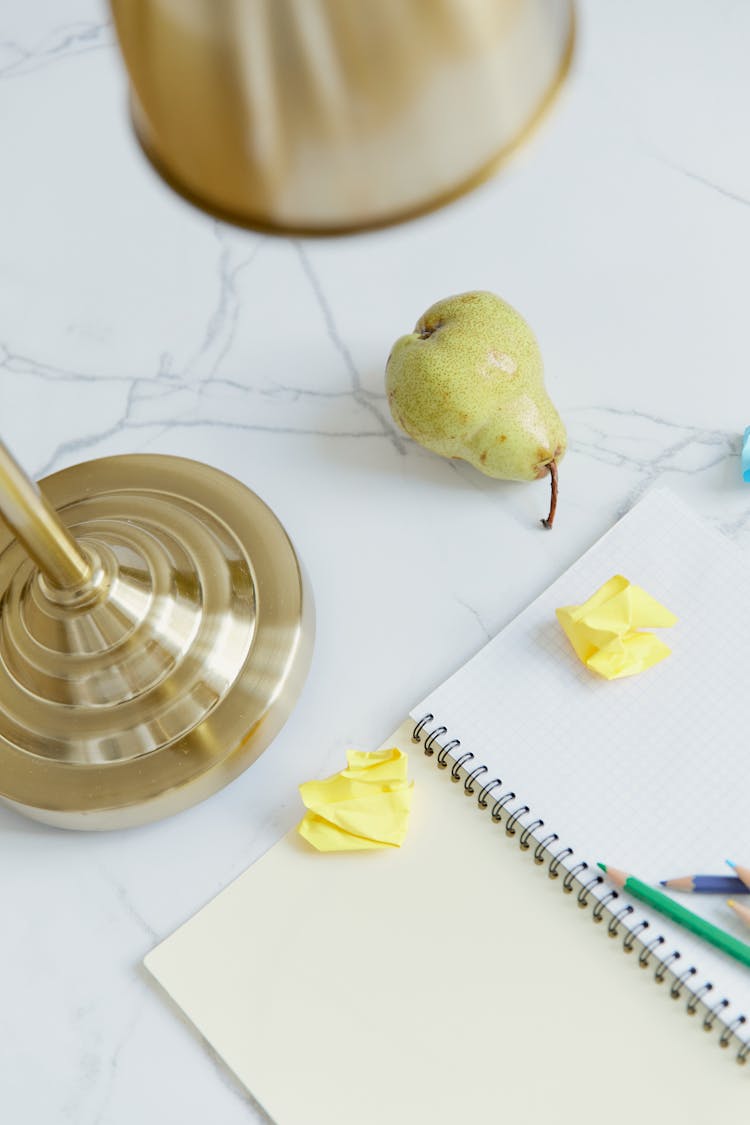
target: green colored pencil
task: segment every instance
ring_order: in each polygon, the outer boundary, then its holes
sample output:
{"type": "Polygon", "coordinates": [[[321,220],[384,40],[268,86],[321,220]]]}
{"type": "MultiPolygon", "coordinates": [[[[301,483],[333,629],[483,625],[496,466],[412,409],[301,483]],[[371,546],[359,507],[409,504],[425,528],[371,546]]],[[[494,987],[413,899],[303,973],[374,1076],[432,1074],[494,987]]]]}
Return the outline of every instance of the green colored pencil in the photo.
{"type": "Polygon", "coordinates": [[[750,946],[689,910],[660,891],[620,870],[598,863],[599,868],[605,872],[609,881],[675,922],[747,966],[750,966],[750,946]]]}

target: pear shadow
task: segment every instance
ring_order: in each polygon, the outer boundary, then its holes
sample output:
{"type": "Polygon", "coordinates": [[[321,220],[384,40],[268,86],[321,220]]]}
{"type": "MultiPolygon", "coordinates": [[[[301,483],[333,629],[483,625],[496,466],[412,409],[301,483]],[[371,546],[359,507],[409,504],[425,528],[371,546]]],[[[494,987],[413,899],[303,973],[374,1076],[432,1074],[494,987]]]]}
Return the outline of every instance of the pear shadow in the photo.
{"type": "MultiPolygon", "coordinates": [[[[381,478],[397,484],[406,483],[413,494],[415,504],[419,504],[420,496],[441,494],[447,497],[467,497],[477,493],[504,517],[523,527],[536,529],[548,535],[541,522],[549,508],[549,486],[544,482],[521,482],[489,478],[464,460],[445,458],[426,449],[406,436],[401,437],[403,448],[399,449],[385,436],[348,439],[321,437],[319,448],[322,457],[330,463],[340,465],[342,472],[358,474],[364,478],[381,478]],[[529,487],[536,483],[538,488],[529,487]]],[[[446,519],[450,522],[450,509],[446,509],[446,519]]]]}
{"type": "MultiPolygon", "coordinates": [[[[325,459],[371,474],[405,477],[461,493],[479,491],[492,500],[518,497],[525,485],[536,482],[510,481],[488,477],[464,459],[443,457],[427,449],[401,431],[391,417],[386,395],[370,393],[356,399],[358,406],[357,415],[362,423],[361,433],[351,432],[351,407],[337,399],[331,399],[322,416],[327,432],[319,435],[319,450],[325,459]]],[[[545,481],[540,481],[541,490],[540,515],[547,500],[549,487],[545,481]]],[[[378,372],[377,380],[373,374],[362,379],[363,385],[371,385],[384,377],[378,372]]]]}

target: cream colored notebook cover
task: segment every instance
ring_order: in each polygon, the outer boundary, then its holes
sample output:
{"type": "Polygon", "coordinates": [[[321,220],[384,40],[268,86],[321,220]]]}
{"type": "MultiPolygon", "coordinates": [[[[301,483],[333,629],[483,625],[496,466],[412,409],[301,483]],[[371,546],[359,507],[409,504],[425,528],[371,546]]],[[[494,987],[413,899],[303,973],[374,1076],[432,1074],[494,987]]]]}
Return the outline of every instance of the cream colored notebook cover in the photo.
{"type": "MultiPolygon", "coordinates": [[[[750,808],[742,739],[726,740],[744,705],[724,699],[711,744],[685,730],[676,708],[697,691],[693,676],[710,677],[700,706],[709,708],[741,653],[739,644],[750,610],[734,609],[740,631],[730,625],[728,580],[744,582],[744,558],[665,495],[650,496],[458,674],[420,706],[392,740],[408,752],[415,793],[409,834],[402,850],[319,855],[292,833],[147,957],[147,967],[278,1125],[405,1125],[420,1121],[440,1125],[488,1120],[610,1122],[676,1120],[703,1125],[721,1111],[743,1121],[750,1095],[750,1071],[731,1062],[742,1045],[741,1004],[748,991],[748,971],[639,912],[621,914],[627,899],[603,903],[597,927],[591,912],[607,891],[590,883],[585,861],[688,863],[696,836],[706,860],[749,837],[735,821],[737,800],[750,808]],[[589,684],[546,626],[551,606],[582,600],[593,580],[623,570],[677,613],[683,631],[671,637],[674,653],[664,664],[635,679],[615,710],[630,759],[622,777],[597,765],[612,711],[601,692],[592,704],[589,684]],[[556,717],[565,700],[584,729],[554,723],[543,740],[545,688],[556,717]],[[723,644],[715,641],[711,670],[691,655],[700,638],[710,637],[717,606],[723,644]],[[713,989],[700,995],[712,957],[720,962],[713,989]],[[658,699],[670,715],[651,737],[658,699]],[[686,565],[669,563],[670,544],[687,556],[686,565]],[[482,785],[499,781],[479,808],[482,785]],[[663,985],[654,986],[654,971],[662,964],[663,985]],[[633,744],[635,718],[644,737],[633,744]],[[729,1050],[716,1049],[720,1031],[729,1050]]],[[[622,681],[600,686],[617,693],[622,681]]]]}

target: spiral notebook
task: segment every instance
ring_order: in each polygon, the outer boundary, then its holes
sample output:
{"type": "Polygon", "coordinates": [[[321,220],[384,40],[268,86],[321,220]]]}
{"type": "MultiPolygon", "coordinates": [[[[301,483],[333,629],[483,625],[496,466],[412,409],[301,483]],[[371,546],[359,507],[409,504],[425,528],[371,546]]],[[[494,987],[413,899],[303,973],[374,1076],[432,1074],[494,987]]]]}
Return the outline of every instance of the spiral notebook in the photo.
{"type": "MultiPolygon", "coordinates": [[[[728,1067],[727,1055],[743,1061],[750,1050],[750,971],[607,885],[594,865],[601,859],[650,881],[698,871],[722,871],[726,855],[750,864],[750,769],[746,749],[750,701],[745,684],[750,625],[747,557],[668,492],[653,491],[477,655],[415,708],[393,740],[409,752],[415,794],[410,833],[401,851],[318,856],[293,833],[147,957],[147,967],[278,1125],[460,1123],[513,1115],[530,1122],[554,1106],[559,1121],[632,1121],[631,1099],[610,1097],[619,1076],[647,1101],[650,1118],[705,1123],[719,1106],[743,1119],[750,1068],[728,1067]],[[623,573],[677,614],[669,658],[640,676],[611,682],[598,679],[579,663],[555,619],[556,607],[581,602],[615,573],[623,573]],[[727,1050],[708,1050],[701,1028],[727,1050]]],[[[720,897],[690,896],[689,906],[746,941],[749,936],[720,897]]]]}

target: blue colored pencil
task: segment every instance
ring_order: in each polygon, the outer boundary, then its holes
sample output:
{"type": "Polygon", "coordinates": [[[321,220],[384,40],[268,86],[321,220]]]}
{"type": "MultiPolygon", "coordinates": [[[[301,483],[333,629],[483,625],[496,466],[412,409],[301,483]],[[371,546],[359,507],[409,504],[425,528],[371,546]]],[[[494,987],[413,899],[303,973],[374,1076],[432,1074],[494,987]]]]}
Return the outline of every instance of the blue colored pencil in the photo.
{"type": "Polygon", "coordinates": [[[750,887],[750,868],[738,864],[730,860],[726,860],[727,864],[735,871],[737,875],[742,881],[746,889],[746,894],[750,887]]]}
{"type": "Polygon", "coordinates": [[[661,881],[660,885],[668,890],[692,893],[703,893],[729,895],[750,894],[750,889],[738,876],[710,875],[704,875],[699,874],[661,881]]]}

